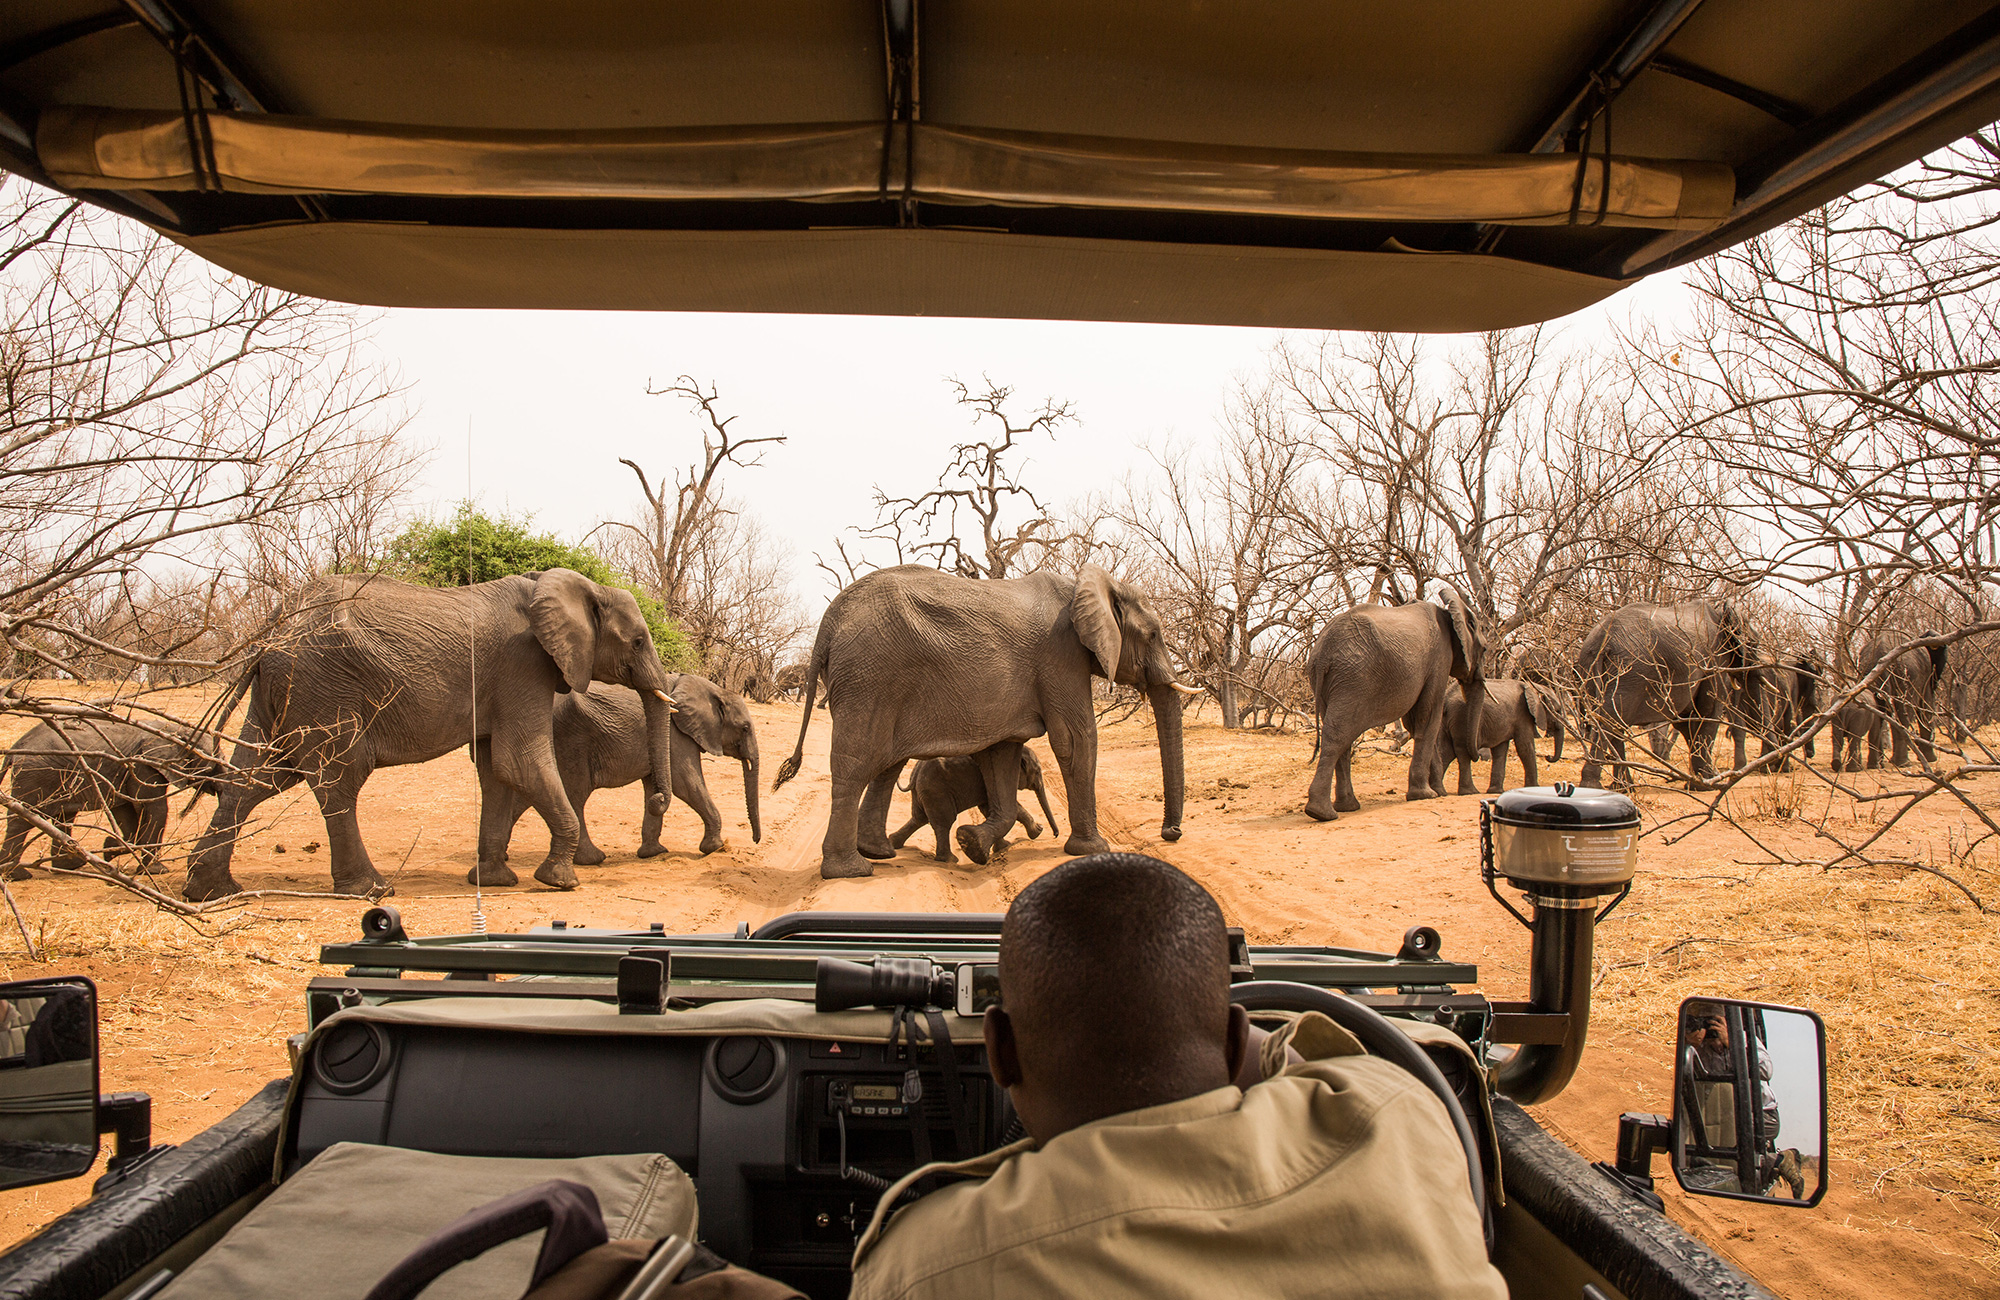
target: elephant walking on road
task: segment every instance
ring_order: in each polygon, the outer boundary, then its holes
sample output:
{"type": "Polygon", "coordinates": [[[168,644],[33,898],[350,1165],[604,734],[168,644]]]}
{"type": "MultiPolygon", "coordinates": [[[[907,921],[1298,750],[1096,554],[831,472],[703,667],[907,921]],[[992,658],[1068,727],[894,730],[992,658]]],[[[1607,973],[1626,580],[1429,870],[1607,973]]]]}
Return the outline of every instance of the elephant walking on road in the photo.
{"type": "Polygon", "coordinates": [[[808,670],[798,744],[777,772],[775,787],[797,774],[817,692],[824,683],[831,720],[831,805],[820,870],[825,879],[872,875],[870,860],[893,857],[886,817],[902,767],[911,758],[967,756],[1002,745],[981,760],[996,817],[971,829],[978,849],[988,853],[1018,817],[1019,743],[1046,733],[1068,790],[1070,834],[1064,848],[1074,856],[1104,851],[1095,802],[1097,735],[1092,679],[1099,676],[1144,690],[1152,705],[1162,765],[1164,812],[1160,834],[1169,841],[1180,838],[1184,790],[1181,693],[1197,693],[1174,680],[1158,616],[1143,592],[1088,564],[1073,578],[1043,571],[1014,579],[969,579],[918,566],[900,566],[867,574],[837,595],[820,621],[808,670]]]}
{"type": "MultiPolygon", "coordinates": [[[[1578,662],[1579,707],[1584,716],[1587,755],[1578,780],[1584,786],[1599,785],[1604,763],[1612,762],[1615,787],[1629,790],[1632,777],[1626,759],[1627,732],[1669,725],[1689,742],[1691,769],[1698,782],[1713,777],[1712,748],[1724,718],[1741,711],[1751,669],[1757,658],[1751,634],[1739,609],[1732,601],[1703,599],[1672,605],[1631,604],[1602,619],[1584,639],[1578,662]]],[[[1747,761],[1745,731],[1734,729],[1735,766],[1740,769],[1747,761]]]]}
{"type": "Polygon", "coordinates": [[[1867,747],[1866,769],[1875,770],[1882,767],[1887,720],[1873,691],[1864,689],[1835,711],[1832,721],[1832,766],[1835,773],[1863,771],[1862,744],[1865,737],[1867,747]]]}
{"type": "MultiPolygon", "coordinates": [[[[959,813],[978,806],[987,820],[997,820],[997,802],[989,794],[981,761],[983,755],[924,760],[915,767],[910,781],[911,809],[908,822],[890,835],[890,844],[900,850],[916,830],[928,823],[934,832],[936,861],[956,862],[950,848],[952,827],[959,813]]],[[[1036,795],[1053,831],[1060,831],[1047,794],[1040,762],[1033,751],[1023,748],[1019,756],[1019,790],[1031,790],[1036,795]]],[[[960,844],[975,862],[983,864],[989,857],[980,836],[969,826],[959,829],[960,844]]],[[[1043,830],[1026,809],[1020,808],[1016,817],[1030,839],[1039,838],[1043,830]]]]}
{"type": "Polygon", "coordinates": [[[1477,717],[1486,687],[1483,671],[1484,639],[1475,614],[1450,587],[1439,587],[1442,605],[1421,601],[1397,607],[1361,606],[1335,617],[1317,638],[1307,664],[1319,724],[1317,768],[1308,790],[1306,813],[1324,822],[1360,808],[1351,777],[1352,747],[1364,731],[1400,720],[1414,740],[1406,799],[1419,800],[1443,794],[1440,746],[1448,746],[1440,734],[1447,682],[1456,678],[1477,717]]]}
{"type": "Polygon", "coordinates": [[[1444,767],[1454,756],[1458,767],[1458,794],[1467,795],[1477,793],[1470,771],[1480,750],[1490,749],[1492,756],[1488,793],[1498,794],[1504,790],[1508,745],[1512,746],[1522,766],[1525,786],[1539,785],[1535,738],[1551,711],[1538,686],[1520,680],[1490,680],[1486,683],[1484,705],[1475,730],[1468,730],[1464,692],[1455,680],[1447,684],[1436,772],[1431,782],[1432,788],[1442,788],[1444,767]],[[1471,744],[1462,743],[1469,733],[1471,744]]]}
{"type": "Polygon", "coordinates": [[[553,888],[574,889],[578,825],[563,789],[551,739],[555,695],[585,690],[592,680],[628,685],[641,693],[655,774],[653,795],[665,809],[671,745],[666,691],[668,678],[636,600],[629,592],[602,586],[569,569],[552,569],[447,590],[413,586],[380,577],[344,575],[318,579],[302,592],[300,611],[245,675],[250,702],[233,762],[240,772],[218,795],[218,808],[193,857],[185,891],[190,899],[212,899],[240,891],[230,867],[235,838],[252,809],[301,780],[309,783],[326,823],[335,890],[368,894],[386,886],[361,840],[356,810],[359,791],[375,768],[423,762],[483,738],[491,743],[493,781],[483,783],[478,861],[467,880],[488,886],[511,885],[518,879],[505,864],[504,786],[523,793],[556,832],[551,851],[534,875],[553,888]]]}
{"type": "MultiPolygon", "coordinates": [[[[115,830],[103,843],[104,857],[133,853],[140,873],[157,872],[171,790],[192,788],[199,793],[217,794],[224,773],[213,739],[176,722],[148,717],[140,724],[79,718],[38,724],[10,748],[0,769],[11,774],[11,795],[66,832],[80,813],[101,808],[109,814],[115,830]]],[[[24,816],[9,809],[4,845],[0,845],[0,875],[15,880],[24,874],[19,865],[27,841],[36,828],[24,816]]],[[[53,865],[75,869],[84,864],[73,852],[58,847],[50,852],[53,865]]]]}
{"type": "MultiPolygon", "coordinates": [[[[566,796],[579,824],[575,863],[584,866],[601,865],[606,855],[591,839],[584,810],[594,791],[624,787],[650,777],[652,758],[641,696],[623,686],[592,684],[588,690],[557,697],[551,726],[556,759],[566,796]]],[[[726,848],[720,816],[707,785],[701,763],[703,754],[731,756],[742,765],[747,818],[753,842],[761,842],[758,745],[754,725],[741,697],[725,693],[706,678],[683,673],[671,679],[676,737],[672,752],[671,791],[696,812],[704,828],[699,850],[703,856],[726,848]]],[[[667,851],[660,839],[664,811],[649,799],[643,814],[639,858],[651,858],[667,851]]],[[[504,814],[509,832],[530,805],[525,795],[506,787],[510,801],[504,814]]],[[[487,740],[474,745],[484,789],[490,779],[491,754],[487,740]]]]}
{"type": "MultiPolygon", "coordinates": [[[[1941,685],[1948,662],[1948,646],[1940,645],[1928,647],[1913,647],[1896,655],[1895,661],[1874,686],[1878,708],[1887,716],[1892,744],[1891,763],[1898,768],[1909,765],[1912,733],[1917,737],[1916,751],[1923,766],[1928,769],[1935,761],[1934,733],[1940,718],[1941,685]]],[[[1865,675],[1906,641],[1938,635],[1930,630],[1911,635],[1887,630],[1868,640],[1857,661],[1858,672],[1865,675]]]]}

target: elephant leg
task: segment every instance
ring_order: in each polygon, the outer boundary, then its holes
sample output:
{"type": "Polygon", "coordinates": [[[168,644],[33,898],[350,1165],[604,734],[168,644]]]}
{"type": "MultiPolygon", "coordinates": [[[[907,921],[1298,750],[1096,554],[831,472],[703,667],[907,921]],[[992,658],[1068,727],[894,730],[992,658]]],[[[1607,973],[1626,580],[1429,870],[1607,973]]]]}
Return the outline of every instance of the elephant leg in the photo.
{"type": "Polygon", "coordinates": [[[482,887],[507,887],[518,883],[518,876],[507,864],[509,843],[516,824],[530,803],[523,794],[500,779],[494,769],[490,739],[480,738],[473,743],[474,759],[480,786],[480,822],[474,866],[467,876],[467,883],[482,887]]]}
{"type": "Polygon", "coordinates": [[[1339,813],[1358,811],[1361,806],[1353,787],[1351,765],[1353,745],[1365,729],[1351,704],[1337,698],[1330,701],[1320,720],[1320,750],[1314,776],[1309,786],[1305,810],[1310,817],[1322,821],[1334,821],[1339,813]]]}
{"type": "Polygon", "coordinates": [[[985,782],[988,796],[983,808],[985,820],[977,826],[969,825],[958,828],[956,837],[960,847],[975,863],[986,865],[993,849],[1003,842],[1019,816],[1018,795],[1022,746],[1018,743],[1005,743],[990,746],[975,758],[985,782]]]}
{"type": "MultiPolygon", "coordinates": [[[[1505,776],[1508,753],[1507,741],[1502,741],[1491,748],[1492,757],[1489,777],[1488,792],[1497,794],[1505,789],[1505,776]]],[[[1466,783],[1461,782],[1461,794],[1477,793],[1474,791],[1463,788],[1466,783]]]]}
{"type": "Polygon", "coordinates": [[[27,878],[27,873],[20,863],[32,826],[26,819],[10,811],[8,816],[4,842],[0,842],[0,879],[17,880],[27,878]]]}
{"type": "Polygon", "coordinates": [[[1927,770],[1934,766],[1936,756],[1934,719],[1928,714],[1920,714],[1916,737],[1916,750],[1921,765],[1927,770]]]}
{"type": "Polygon", "coordinates": [[[862,856],[873,859],[892,859],[897,851],[887,837],[887,820],[889,808],[907,760],[900,760],[874,777],[867,786],[858,811],[857,830],[857,850],[862,856]]]}
{"type": "Polygon", "coordinates": [[[921,796],[913,788],[911,792],[909,817],[902,826],[890,834],[889,840],[892,847],[898,850],[904,847],[912,834],[925,825],[927,820],[921,796]]]}
{"type": "Polygon", "coordinates": [[[230,869],[236,840],[251,813],[267,799],[296,785],[304,777],[301,771],[267,761],[261,749],[266,739],[266,729],[254,714],[245,724],[231,758],[237,773],[218,793],[216,808],[191,857],[182,894],[191,901],[209,901],[242,892],[230,869]]]}
{"type": "Polygon", "coordinates": [[[867,877],[873,874],[872,864],[856,850],[856,837],[860,802],[869,780],[841,771],[838,762],[831,777],[830,806],[827,830],[823,841],[821,871],[822,879],[867,877]]]}
{"type": "Polygon", "coordinates": [[[369,857],[359,830],[357,812],[358,795],[372,767],[351,757],[332,774],[332,779],[314,783],[313,792],[319,804],[326,826],[334,892],[353,894],[393,893],[369,857]]]}
{"type": "Polygon", "coordinates": [[[128,854],[137,855],[140,843],[140,811],[133,802],[120,798],[113,798],[106,806],[114,831],[103,840],[102,855],[107,859],[128,854]]]}
{"type": "MultiPolygon", "coordinates": [[[[1515,752],[1523,769],[1523,785],[1531,787],[1539,785],[1538,759],[1534,744],[1534,732],[1531,726],[1524,726],[1518,730],[1514,739],[1515,752]]],[[[1496,793],[1505,787],[1502,781],[1503,773],[1504,749],[1496,749],[1493,789],[1496,793]]]]}
{"type": "Polygon", "coordinates": [[[578,839],[574,861],[577,866],[599,866],[606,860],[606,854],[590,837],[587,822],[586,809],[588,793],[571,801],[571,809],[576,818],[578,839]]]}
{"type": "Polygon", "coordinates": [[[1029,839],[1036,839],[1041,836],[1043,829],[1041,825],[1026,808],[1020,808],[1017,814],[1017,820],[1029,839]]]}
{"type": "Polygon", "coordinates": [[[728,845],[722,833],[722,819],[705,781],[699,752],[691,745],[676,745],[672,758],[674,792],[698,815],[703,827],[703,835],[699,845],[699,853],[706,855],[726,849],[728,845]]]}
{"type": "MultiPolygon", "coordinates": [[[[490,737],[493,776],[523,795],[548,825],[551,837],[550,853],[534,872],[535,880],[565,892],[578,886],[574,867],[579,838],[579,822],[564,786],[554,748],[547,709],[539,713],[525,712],[525,716],[506,718],[490,737]]],[[[486,823],[484,800],[488,790],[482,788],[482,828],[486,823]]],[[[476,871],[484,871],[489,864],[483,859],[476,871]]]]}
{"type": "Polygon", "coordinates": [[[1908,766],[1910,761],[1910,730],[1908,712],[1899,708],[1890,721],[1890,734],[1892,742],[1892,754],[1890,760],[1893,766],[1900,768],[1908,766]]]}
{"type": "Polygon", "coordinates": [[[1063,848],[1066,853],[1076,856],[1108,851],[1110,846],[1098,831],[1095,786],[1097,759],[1097,739],[1094,714],[1087,694],[1083,701],[1081,717],[1060,714],[1048,717],[1048,737],[1066,788],[1071,830],[1063,848]]]}
{"type": "Polygon", "coordinates": [[[950,848],[953,827],[957,817],[957,811],[948,799],[940,798],[925,805],[929,813],[929,825],[934,837],[934,859],[942,863],[954,863],[958,860],[950,848]]]}
{"type": "Polygon", "coordinates": [[[1448,743],[1441,734],[1444,694],[1443,682],[1428,683],[1403,721],[1414,740],[1413,755],[1408,774],[1406,801],[1418,801],[1442,795],[1441,778],[1444,764],[1440,748],[1448,743]]]}
{"type": "Polygon", "coordinates": [[[159,873],[163,869],[159,859],[161,846],[165,836],[168,808],[168,797],[163,793],[136,806],[136,825],[133,833],[128,837],[135,848],[137,856],[136,869],[140,874],[151,875],[159,873]]]}

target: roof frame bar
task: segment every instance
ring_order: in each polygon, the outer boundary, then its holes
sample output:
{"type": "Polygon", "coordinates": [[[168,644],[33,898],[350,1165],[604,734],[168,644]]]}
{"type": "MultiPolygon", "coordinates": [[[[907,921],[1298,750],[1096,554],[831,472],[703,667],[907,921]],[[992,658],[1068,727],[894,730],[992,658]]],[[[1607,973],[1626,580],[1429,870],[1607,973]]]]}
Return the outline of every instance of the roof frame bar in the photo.
{"type": "Polygon", "coordinates": [[[1560,108],[1547,119],[1548,124],[1524,149],[1529,153],[1560,152],[1589,115],[1599,106],[1596,102],[1601,87],[1606,101],[1613,99],[1648,65],[1700,7],[1704,0],[1660,0],[1582,77],[1560,108]]]}
{"type": "Polygon", "coordinates": [[[1649,65],[1654,70],[1724,94],[1754,108],[1796,130],[1805,128],[1813,118],[1812,111],[1801,105],[1670,54],[1658,53],[1649,65]]]}

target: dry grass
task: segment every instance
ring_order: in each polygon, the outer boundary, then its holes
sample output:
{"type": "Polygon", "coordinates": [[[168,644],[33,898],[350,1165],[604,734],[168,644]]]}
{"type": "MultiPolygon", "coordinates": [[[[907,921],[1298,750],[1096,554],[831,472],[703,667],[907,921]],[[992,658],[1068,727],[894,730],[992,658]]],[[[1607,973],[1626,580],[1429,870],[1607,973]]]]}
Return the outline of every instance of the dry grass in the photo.
{"type": "MultiPolygon", "coordinates": [[[[1933,876],[1888,868],[1826,871],[1815,867],[1747,865],[1725,828],[1702,834],[1732,855],[1649,867],[1645,902],[1616,914],[1599,930],[1596,1020],[1608,1027],[1656,1035],[1682,998],[1701,993],[1726,993],[1813,1009],[1826,1021],[1829,1047],[1829,1138],[1835,1155],[1861,1163],[1877,1186],[1907,1184],[2000,1210],[2000,917],[1978,912],[1963,894],[1933,876]]],[[[1899,852],[1944,854],[1967,833],[1962,821],[1935,816],[1912,828],[1899,852]]],[[[1950,868],[1984,898],[2000,897],[2000,850],[1990,844],[1950,868]]],[[[1769,777],[1773,790],[1746,792],[1743,811],[1774,820],[1778,809],[1798,810],[1797,777],[1769,777]]],[[[1649,811],[1675,811],[1669,796],[1648,797],[1649,811]]],[[[1875,813],[1850,806],[1847,814],[1864,823],[1875,813]]],[[[1810,841],[1790,846],[1813,853],[1810,841]]],[[[1990,1262],[2000,1263],[2000,1239],[1990,1262]]]]}

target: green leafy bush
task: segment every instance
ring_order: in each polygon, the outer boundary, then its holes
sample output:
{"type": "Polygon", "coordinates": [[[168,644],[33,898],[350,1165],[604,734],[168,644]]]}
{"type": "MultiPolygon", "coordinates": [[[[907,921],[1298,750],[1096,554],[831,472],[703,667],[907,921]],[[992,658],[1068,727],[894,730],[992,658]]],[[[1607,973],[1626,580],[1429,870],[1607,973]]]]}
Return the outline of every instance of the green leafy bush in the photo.
{"type": "Polygon", "coordinates": [[[567,543],[551,534],[530,531],[530,517],[490,516],[462,503],[452,520],[414,521],[392,540],[380,568],[390,575],[415,584],[437,587],[468,585],[522,573],[565,567],[604,585],[631,592],[647,622],[663,664],[675,671],[690,671],[694,655],[681,629],[667,614],[664,606],[587,548],[567,543]]]}

